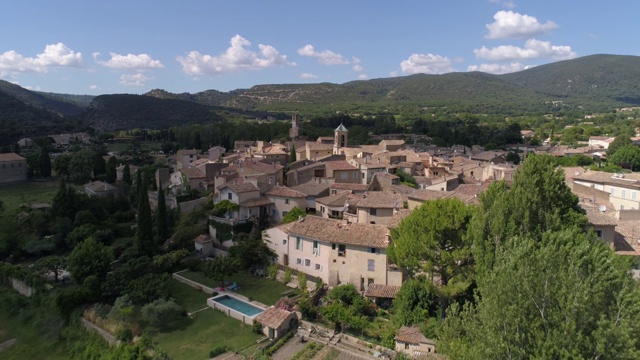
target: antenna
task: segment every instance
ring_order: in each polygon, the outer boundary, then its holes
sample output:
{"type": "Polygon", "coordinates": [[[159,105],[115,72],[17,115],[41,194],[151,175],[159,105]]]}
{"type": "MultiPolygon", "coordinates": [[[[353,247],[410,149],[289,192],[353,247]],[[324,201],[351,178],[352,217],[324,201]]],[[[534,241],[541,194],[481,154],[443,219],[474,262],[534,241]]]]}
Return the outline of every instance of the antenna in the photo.
{"type": "Polygon", "coordinates": [[[600,205],[599,207],[599,211],[603,213],[606,212],[606,206],[604,205],[600,205]]]}

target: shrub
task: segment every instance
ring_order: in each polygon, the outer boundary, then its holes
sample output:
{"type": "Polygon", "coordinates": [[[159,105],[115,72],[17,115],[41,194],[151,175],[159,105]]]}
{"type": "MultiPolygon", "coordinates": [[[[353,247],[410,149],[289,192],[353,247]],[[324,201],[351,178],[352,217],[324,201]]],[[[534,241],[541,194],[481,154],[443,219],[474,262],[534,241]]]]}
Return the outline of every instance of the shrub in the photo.
{"type": "Polygon", "coordinates": [[[299,289],[306,293],[308,289],[308,279],[306,274],[301,272],[298,272],[297,276],[298,284],[299,289]]]}
{"type": "Polygon", "coordinates": [[[229,347],[225,345],[219,345],[212,349],[209,354],[209,358],[212,358],[222,354],[228,351],[229,349],[229,347]]]}
{"type": "Polygon", "coordinates": [[[257,321],[254,320],[253,323],[252,327],[252,331],[257,334],[262,334],[263,327],[261,323],[257,321]]]}
{"type": "Polygon", "coordinates": [[[123,327],[118,330],[116,336],[117,339],[124,342],[129,342],[134,339],[133,338],[133,333],[129,327],[123,327]]]}
{"type": "Polygon", "coordinates": [[[277,280],[277,276],[279,268],[278,264],[276,263],[272,263],[267,269],[267,276],[272,279],[277,280]]]}
{"type": "Polygon", "coordinates": [[[293,275],[293,271],[292,269],[287,267],[285,270],[284,274],[283,283],[286,284],[290,283],[293,275]]]}
{"type": "Polygon", "coordinates": [[[269,356],[273,354],[278,350],[285,344],[293,337],[293,333],[292,331],[288,331],[285,335],[272,346],[267,349],[266,348],[265,354],[269,356]]]}
{"type": "Polygon", "coordinates": [[[168,326],[184,314],[184,309],[177,304],[174,300],[169,300],[159,299],[143,306],[141,312],[143,320],[148,322],[151,325],[155,327],[163,327],[168,326]]]}

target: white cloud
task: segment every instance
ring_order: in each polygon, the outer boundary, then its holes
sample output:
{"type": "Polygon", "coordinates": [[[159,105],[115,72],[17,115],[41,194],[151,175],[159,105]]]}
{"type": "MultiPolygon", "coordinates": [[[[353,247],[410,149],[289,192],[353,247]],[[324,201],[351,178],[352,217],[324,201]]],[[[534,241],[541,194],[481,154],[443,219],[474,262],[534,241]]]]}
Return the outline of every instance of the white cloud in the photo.
{"type": "Polygon", "coordinates": [[[577,57],[576,52],[572,51],[571,46],[559,46],[553,45],[549,42],[540,41],[535,39],[530,39],[525,42],[524,47],[520,47],[509,45],[494,47],[490,49],[485,47],[478,49],[474,49],[474,53],[477,58],[484,59],[491,61],[508,61],[543,58],[549,58],[555,60],[562,60],[571,59],[577,57]]]}
{"type": "Polygon", "coordinates": [[[507,64],[488,64],[472,65],[468,66],[468,71],[478,71],[495,74],[503,74],[515,72],[524,70],[530,68],[530,66],[525,66],[519,62],[514,62],[507,64]]]}
{"type": "Polygon", "coordinates": [[[8,51],[0,55],[0,76],[24,72],[31,72],[44,73],[48,72],[50,68],[57,67],[83,67],[82,53],[78,52],[74,52],[61,42],[56,44],[46,45],[43,53],[38,54],[34,57],[26,57],[13,50],[8,51]]]}
{"type": "Polygon", "coordinates": [[[389,73],[389,77],[396,77],[398,76],[398,72],[396,71],[392,71],[389,73]]]}
{"type": "Polygon", "coordinates": [[[94,84],[90,84],[88,88],[91,90],[96,90],[101,89],[97,86],[99,85],[94,84]]]}
{"type": "Polygon", "coordinates": [[[120,77],[120,81],[119,83],[124,86],[133,86],[140,87],[145,86],[145,82],[150,79],[150,78],[146,76],[141,73],[138,73],[134,74],[122,74],[120,77]]]}
{"type": "Polygon", "coordinates": [[[352,57],[352,59],[351,63],[353,64],[352,67],[353,71],[359,72],[364,71],[364,69],[361,64],[361,60],[360,59],[356,57],[352,57]]]}
{"type": "Polygon", "coordinates": [[[230,47],[223,53],[216,56],[208,55],[204,55],[197,51],[191,51],[185,57],[180,56],[176,59],[181,64],[184,72],[192,76],[205,75],[215,75],[239,71],[250,70],[259,70],[277,66],[285,66],[283,65],[295,66],[295,62],[287,62],[287,55],[281,55],[273,46],[260,44],[258,45],[259,53],[248,49],[251,43],[240,35],[235,35],[230,41],[230,47]]]}
{"type": "Polygon", "coordinates": [[[498,11],[494,16],[495,21],[491,24],[487,24],[486,26],[489,31],[485,38],[491,39],[512,38],[526,38],[540,34],[546,33],[559,26],[550,20],[543,24],[542,25],[535,17],[527,15],[523,15],[519,13],[511,11],[498,11]]]}
{"type": "Polygon", "coordinates": [[[318,77],[317,75],[310,73],[303,73],[298,76],[302,79],[317,79],[318,77]]]}
{"type": "Polygon", "coordinates": [[[360,80],[364,80],[368,79],[368,76],[365,74],[360,74],[359,76],[358,74],[358,79],[360,80]]]}
{"type": "Polygon", "coordinates": [[[101,65],[107,67],[119,69],[136,69],[140,70],[147,69],[163,68],[164,66],[159,60],[155,60],[146,54],[137,54],[139,55],[131,54],[123,55],[110,52],[111,59],[107,61],[97,60],[101,53],[93,53],[93,57],[96,62],[101,65]]]}
{"type": "Polygon", "coordinates": [[[452,65],[452,60],[447,57],[439,56],[441,55],[425,54],[413,54],[406,60],[402,61],[400,65],[403,73],[414,74],[418,73],[437,74],[447,73],[456,71],[455,70],[452,65]]]}
{"type": "Polygon", "coordinates": [[[302,56],[313,57],[317,58],[319,62],[324,65],[336,65],[349,64],[349,61],[344,58],[341,54],[335,53],[330,50],[325,50],[321,52],[317,52],[312,45],[308,44],[303,47],[297,50],[297,53],[302,56]]]}
{"type": "Polygon", "coordinates": [[[507,8],[511,9],[516,7],[516,3],[514,1],[508,0],[490,0],[491,3],[499,4],[507,8]]]}

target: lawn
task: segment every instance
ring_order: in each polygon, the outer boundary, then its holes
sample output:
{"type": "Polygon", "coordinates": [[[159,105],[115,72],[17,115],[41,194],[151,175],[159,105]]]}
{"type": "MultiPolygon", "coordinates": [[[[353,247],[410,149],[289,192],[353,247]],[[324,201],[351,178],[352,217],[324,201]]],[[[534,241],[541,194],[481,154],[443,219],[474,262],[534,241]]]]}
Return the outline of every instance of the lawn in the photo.
{"type": "MultiPolygon", "coordinates": [[[[235,319],[226,316],[221,312],[209,308],[193,315],[193,319],[185,319],[170,329],[153,334],[154,339],[165,352],[173,359],[207,359],[210,351],[217,346],[226,345],[233,351],[238,351],[256,344],[256,341],[262,337],[252,332],[250,327],[235,319]]],[[[171,294],[176,301],[190,312],[206,308],[206,299],[208,295],[183,284],[173,281],[171,288],[171,294]]]]}
{"type": "Polygon", "coordinates": [[[4,360],[39,359],[65,359],[69,357],[64,354],[64,346],[62,342],[48,340],[40,336],[34,328],[29,324],[22,323],[16,318],[3,311],[0,311],[0,343],[13,338],[19,339],[16,344],[8,349],[0,352],[0,358],[4,360]]]}
{"type": "Polygon", "coordinates": [[[29,181],[5,185],[0,186],[0,199],[4,202],[5,210],[4,215],[6,216],[15,214],[16,211],[22,203],[51,203],[59,187],[59,180],[52,180],[50,181],[29,181]]]}
{"type": "MultiPolygon", "coordinates": [[[[235,292],[267,305],[272,305],[283,296],[282,293],[293,290],[289,287],[281,283],[274,280],[262,277],[256,277],[245,271],[241,271],[231,276],[228,280],[232,283],[235,282],[241,289],[235,292]]],[[[178,274],[189,279],[210,287],[214,288],[220,285],[200,272],[185,271],[178,274]]],[[[295,290],[293,294],[300,294],[300,290],[295,290]]]]}

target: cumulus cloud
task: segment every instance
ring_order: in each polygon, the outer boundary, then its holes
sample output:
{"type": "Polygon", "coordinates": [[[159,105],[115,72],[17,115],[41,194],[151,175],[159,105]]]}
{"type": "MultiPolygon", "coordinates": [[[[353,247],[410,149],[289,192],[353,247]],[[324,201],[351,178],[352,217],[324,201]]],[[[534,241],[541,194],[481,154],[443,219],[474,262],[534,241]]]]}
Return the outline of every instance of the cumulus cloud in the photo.
{"type": "Polygon", "coordinates": [[[537,18],[527,15],[523,15],[519,13],[511,11],[498,11],[494,16],[495,22],[486,25],[489,32],[485,37],[489,39],[514,38],[525,38],[549,32],[559,26],[550,20],[543,24],[539,22],[537,18]]]}
{"type": "Polygon", "coordinates": [[[90,84],[88,88],[91,90],[96,90],[101,89],[97,86],[99,85],[94,84],[90,84]]]}
{"type": "Polygon", "coordinates": [[[260,70],[276,66],[295,65],[295,62],[287,62],[287,55],[281,55],[273,46],[260,44],[258,46],[260,52],[256,52],[249,49],[251,43],[246,39],[239,35],[235,35],[230,41],[230,47],[223,53],[217,56],[209,55],[204,55],[197,51],[191,51],[185,56],[181,56],[177,57],[177,61],[181,64],[184,72],[192,76],[207,75],[213,75],[248,70],[260,70]]]}
{"type": "Polygon", "coordinates": [[[352,57],[352,62],[351,60],[353,72],[354,71],[359,72],[364,71],[364,69],[361,64],[361,60],[360,59],[356,57],[352,57]]]}
{"type": "Polygon", "coordinates": [[[490,48],[483,47],[479,49],[474,49],[474,53],[477,58],[492,61],[508,61],[544,58],[549,58],[555,60],[563,60],[575,58],[578,55],[572,50],[570,46],[561,46],[553,45],[549,42],[540,41],[535,39],[530,39],[525,42],[524,47],[519,47],[510,45],[506,45],[490,48]]]}
{"type": "Polygon", "coordinates": [[[360,74],[359,76],[358,74],[358,79],[360,80],[364,80],[368,79],[368,76],[365,74],[360,74]]]}
{"type": "Polygon", "coordinates": [[[141,73],[137,73],[135,74],[122,74],[120,77],[120,81],[119,83],[124,86],[132,86],[141,87],[145,86],[145,82],[149,80],[150,78],[141,73]]]}
{"type": "Polygon", "coordinates": [[[83,67],[82,53],[78,52],[74,52],[61,42],[56,44],[46,45],[44,52],[38,54],[34,57],[26,57],[13,50],[8,51],[0,55],[0,76],[3,76],[16,73],[26,72],[47,73],[51,67],[83,67]]]}
{"type": "Polygon", "coordinates": [[[319,62],[324,65],[338,65],[349,64],[349,61],[344,58],[341,54],[335,53],[330,50],[325,50],[320,52],[316,51],[314,47],[310,44],[308,44],[303,47],[297,50],[297,53],[302,56],[311,57],[317,58],[319,62]]]}
{"type": "Polygon", "coordinates": [[[402,61],[400,65],[403,73],[414,74],[418,73],[437,74],[447,73],[456,71],[455,70],[452,65],[452,60],[447,57],[444,57],[440,55],[428,54],[413,54],[407,59],[402,61]]]}
{"type": "Polygon", "coordinates": [[[389,73],[389,77],[396,77],[398,76],[398,72],[396,71],[392,71],[389,73]]]}
{"type": "Polygon", "coordinates": [[[508,0],[490,0],[491,3],[499,4],[507,8],[511,9],[516,7],[516,3],[514,1],[508,0]]]}
{"type": "Polygon", "coordinates": [[[318,77],[318,76],[312,73],[303,73],[298,76],[302,79],[317,79],[318,77]]]}
{"type": "Polygon", "coordinates": [[[107,61],[102,61],[98,59],[101,53],[93,53],[93,57],[96,62],[101,65],[107,67],[119,69],[136,69],[140,70],[162,68],[165,66],[158,60],[154,60],[147,54],[137,54],[139,55],[131,54],[123,55],[111,52],[109,53],[112,58],[107,61]]]}
{"type": "Polygon", "coordinates": [[[468,71],[478,71],[495,74],[503,74],[515,72],[524,70],[529,68],[532,66],[526,66],[519,62],[514,62],[506,64],[488,64],[472,65],[468,66],[468,71]]]}

